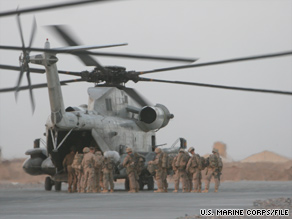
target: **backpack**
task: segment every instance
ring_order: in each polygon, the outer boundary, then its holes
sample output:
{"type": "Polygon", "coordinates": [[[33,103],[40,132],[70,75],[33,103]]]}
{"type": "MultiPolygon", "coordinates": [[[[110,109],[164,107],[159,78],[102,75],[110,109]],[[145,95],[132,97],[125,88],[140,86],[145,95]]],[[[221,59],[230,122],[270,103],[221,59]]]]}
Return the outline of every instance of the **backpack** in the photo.
{"type": "Polygon", "coordinates": [[[169,157],[167,153],[162,153],[162,168],[169,168],[169,157]]]}
{"type": "Polygon", "coordinates": [[[105,166],[107,170],[111,170],[110,171],[114,169],[114,165],[113,160],[112,160],[109,158],[107,158],[105,162],[105,166]]]}
{"type": "Polygon", "coordinates": [[[102,167],[103,159],[102,155],[95,155],[95,163],[94,167],[97,169],[101,168],[102,167]]]}
{"type": "Polygon", "coordinates": [[[176,166],[180,168],[180,169],[184,169],[186,167],[187,163],[187,160],[188,162],[186,155],[183,153],[179,153],[177,157],[176,164],[176,166]]]}
{"type": "Polygon", "coordinates": [[[75,155],[71,166],[72,166],[72,168],[81,170],[81,165],[83,158],[83,154],[78,154],[78,151],[75,155]]]}

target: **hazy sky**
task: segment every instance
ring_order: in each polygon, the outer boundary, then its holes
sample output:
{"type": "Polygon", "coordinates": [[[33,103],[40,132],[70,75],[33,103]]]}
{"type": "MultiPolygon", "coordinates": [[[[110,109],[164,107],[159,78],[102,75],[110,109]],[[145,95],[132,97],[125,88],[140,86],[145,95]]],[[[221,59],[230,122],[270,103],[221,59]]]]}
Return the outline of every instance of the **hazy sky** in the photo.
{"type": "MultiPolygon", "coordinates": [[[[80,41],[84,44],[107,44],[128,42],[129,46],[99,50],[114,52],[153,55],[161,55],[200,58],[198,63],[254,55],[292,50],[292,0],[262,0],[256,1],[237,0],[213,1],[209,0],[197,1],[174,0],[170,1],[159,0],[155,1],[139,0],[135,1],[116,1],[44,12],[25,14],[21,16],[26,46],[29,42],[33,16],[37,19],[38,28],[33,47],[43,47],[45,41],[48,37],[52,47],[66,46],[45,28],[44,25],[63,24],[69,25],[80,41]]],[[[126,86],[134,88],[151,102],[164,104],[174,115],[174,119],[164,128],[157,132],[157,143],[170,145],[179,137],[187,138],[188,146],[193,146],[199,154],[209,153],[214,142],[221,141],[227,144],[229,156],[238,161],[252,154],[267,150],[292,158],[292,96],[224,90],[191,86],[143,82],[135,84],[131,82],[126,86]]],[[[186,81],[244,87],[292,91],[292,56],[262,60],[173,71],[144,75],[151,78],[186,81]]],[[[26,150],[32,148],[34,139],[44,137],[46,119],[50,114],[47,89],[35,89],[34,93],[36,108],[34,115],[32,115],[28,91],[21,91],[16,104],[13,92],[0,94],[0,142],[4,158],[23,157],[26,150]]],[[[156,61],[142,61],[96,57],[102,65],[119,65],[131,70],[143,71],[157,68],[181,65],[181,63],[156,61]]],[[[0,17],[0,45],[22,46],[15,16],[0,17]]],[[[94,85],[87,83],[77,83],[62,87],[66,106],[77,106],[88,102],[87,88],[94,85]]],[[[0,0],[0,11],[10,10],[54,3],[59,1],[0,0]]],[[[76,57],[68,55],[59,55],[58,69],[78,71],[90,69],[82,64],[76,57]]],[[[15,86],[19,72],[0,70],[0,88],[15,86]]],[[[19,66],[18,58],[21,52],[0,50],[0,63],[19,66]]],[[[46,79],[45,75],[32,74],[32,83],[43,83],[46,79]]],[[[71,79],[71,77],[59,75],[61,79],[71,79]]],[[[21,85],[26,85],[27,81],[25,76],[21,85]]],[[[40,67],[31,64],[30,67],[40,67]]]]}

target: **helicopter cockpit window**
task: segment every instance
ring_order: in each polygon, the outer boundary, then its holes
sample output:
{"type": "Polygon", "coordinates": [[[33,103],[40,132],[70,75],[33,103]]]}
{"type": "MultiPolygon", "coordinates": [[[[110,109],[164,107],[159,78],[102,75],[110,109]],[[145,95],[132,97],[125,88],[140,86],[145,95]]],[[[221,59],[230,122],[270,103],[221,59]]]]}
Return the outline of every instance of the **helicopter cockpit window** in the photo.
{"type": "Polygon", "coordinates": [[[107,112],[108,111],[112,111],[112,105],[111,100],[112,99],[109,98],[105,99],[107,112]]]}

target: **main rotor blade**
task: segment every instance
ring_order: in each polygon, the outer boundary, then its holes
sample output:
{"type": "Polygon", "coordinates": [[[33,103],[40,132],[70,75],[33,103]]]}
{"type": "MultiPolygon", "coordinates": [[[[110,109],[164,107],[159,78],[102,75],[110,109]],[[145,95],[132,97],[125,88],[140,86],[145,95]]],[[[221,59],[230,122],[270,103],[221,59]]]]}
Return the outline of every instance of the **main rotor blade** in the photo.
{"type": "MultiPolygon", "coordinates": [[[[34,48],[25,48],[30,50],[29,51],[43,52],[54,53],[60,53],[77,55],[80,54],[84,54],[96,56],[114,57],[125,58],[141,59],[152,60],[170,61],[173,62],[173,61],[180,62],[194,62],[198,60],[197,58],[186,58],[174,57],[154,56],[144,55],[132,54],[112,53],[95,52],[85,51],[74,51],[74,52],[66,50],[61,50],[58,48],[54,49],[34,48]]],[[[12,46],[6,46],[0,45],[0,49],[9,50],[20,50],[24,49],[22,47],[12,46]]]]}
{"type": "MultiPolygon", "coordinates": [[[[29,86],[31,87],[27,86],[23,86],[19,87],[19,91],[23,90],[27,90],[31,88],[30,87],[33,89],[43,88],[47,87],[47,83],[43,83],[41,84],[37,84],[29,86]]],[[[80,82],[84,82],[84,80],[82,79],[77,79],[73,80],[70,80],[60,81],[61,86],[67,85],[69,83],[80,82]]],[[[13,88],[4,88],[0,89],[0,93],[8,92],[12,92],[16,90],[16,87],[11,87],[13,88]]]]}
{"type": "Polygon", "coordinates": [[[237,62],[252,60],[260,59],[264,59],[268,58],[277,57],[283,56],[292,55],[292,51],[286,51],[288,52],[283,52],[267,54],[254,56],[245,57],[232,59],[229,59],[218,61],[209,62],[196,64],[187,65],[177,66],[165,68],[156,69],[148,71],[138,72],[136,73],[139,74],[146,74],[159,72],[176,70],[181,69],[190,68],[201,67],[206,66],[223,64],[237,62]]]}
{"type": "Polygon", "coordinates": [[[219,85],[207,84],[192,82],[174,81],[163,80],[146,78],[140,78],[139,82],[140,81],[153,82],[167,83],[178,84],[196,86],[207,87],[224,89],[235,90],[247,91],[256,92],[269,93],[287,95],[292,95],[292,92],[288,91],[271,90],[261,89],[250,88],[227,86],[219,85]]]}
{"type": "Polygon", "coordinates": [[[95,49],[107,48],[121,46],[129,45],[126,43],[122,43],[118,44],[114,44],[104,45],[99,45],[83,46],[72,46],[68,47],[54,48],[57,50],[66,52],[70,52],[74,53],[72,52],[85,51],[95,49]]]}
{"type": "MultiPolygon", "coordinates": [[[[78,46],[81,44],[77,42],[76,39],[73,39],[72,34],[69,33],[69,30],[67,26],[63,25],[50,25],[52,26],[47,26],[52,30],[69,46],[78,46]]],[[[101,71],[106,72],[106,70],[95,60],[89,55],[84,53],[80,54],[76,53],[76,54],[83,63],[87,66],[94,66],[98,67],[101,71]]]]}
{"type": "Polygon", "coordinates": [[[0,13],[0,17],[4,16],[8,16],[16,14],[27,13],[37,11],[48,10],[65,7],[75,6],[83,4],[87,4],[92,3],[103,2],[107,0],[88,0],[86,1],[81,1],[66,3],[57,4],[44,6],[36,7],[32,8],[28,8],[20,10],[14,11],[2,12],[0,13]]]}
{"type": "MultiPolygon", "coordinates": [[[[0,65],[0,69],[14,70],[19,71],[21,70],[21,67],[17,66],[4,65],[0,65]]],[[[76,72],[68,71],[58,70],[59,75],[60,74],[63,74],[77,76],[81,76],[80,72],[76,72]]],[[[45,69],[29,68],[30,70],[30,72],[35,73],[42,73],[42,74],[46,72],[45,69]]]]}
{"type": "Polygon", "coordinates": [[[165,61],[169,61],[174,62],[172,61],[179,62],[194,62],[198,60],[198,58],[182,58],[178,57],[160,56],[151,56],[147,55],[131,54],[113,53],[94,52],[92,52],[88,51],[87,54],[98,56],[111,57],[127,58],[140,59],[156,60],[165,61]]]}

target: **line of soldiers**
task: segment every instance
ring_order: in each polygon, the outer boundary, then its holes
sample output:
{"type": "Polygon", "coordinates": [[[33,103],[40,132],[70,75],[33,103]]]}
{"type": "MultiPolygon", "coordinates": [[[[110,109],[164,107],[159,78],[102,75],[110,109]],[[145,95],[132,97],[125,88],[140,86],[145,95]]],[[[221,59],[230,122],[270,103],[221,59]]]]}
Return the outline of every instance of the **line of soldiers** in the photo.
{"type": "MultiPolygon", "coordinates": [[[[192,146],[187,153],[184,149],[180,149],[178,154],[174,157],[169,155],[158,148],[155,149],[156,156],[153,161],[148,161],[148,169],[151,174],[155,173],[155,178],[158,189],[153,192],[168,192],[167,174],[171,168],[174,172],[174,192],[177,193],[179,188],[180,180],[182,184],[182,192],[208,192],[211,179],[214,176],[215,186],[215,192],[218,191],[223,164],[217,149],[214,148],[211,155],[206,159],[195,153],[195,150],[192,146]],[[202,185],[202,175],[201,171],[206,169],[205,176],[205,190],[201,191],[202,185]]],[[[105,193],[114,191],[114,182],[113,173],[115,166],[114,160],[109,157],[103,156],[101,152],[96,150],[92,147],[90,148],[86,147],[82,150],[84,154],[75,153],[73,149],[63,160],[63,165],[68,175],[68,192],[76,192],[89,193],[94,192],[98,193],[102,191],[105,193]]],[[[139,177],[144,167],[145,160],[138,153],[133,153],[132,149],[128,147],[126,150],[127,155],[120,166],[120,168],[126,168],[126,172],[129,180],[129,193],[135,193],[139,191],[139,177]]]]}
{"type": "MultiPolygon", "coordinates": [[[[109,192],[114,192],[114,173],[115,163],[112,157],[103,156],[101,152],[96,150],[92,147],[85,147],[83,150],[83,154],[75,153],[73,147],[70,153],[66,155],[63,161],[63,166],[68,174],[68,192],[93,193],[91,192],[98,193],[102,192],[105,193],[109,192]]],[[[121,168],[125,167],[128,176],[130,189],[129,192],[132,193],[139,191],[139,176],[143,169],[145,164],[145,160],[142,156],[137,153],[133,153],[132,148],[127,148],[126,151],[127,155],[124,160],[122,165],[120,165],[120,169],[121,168]]]]}
{"type": "Polygon", "coordinates": [[[114,192],[114,183],[113,172],[115,164],[113,160],[109,157],[104,157],[100,151],[96,151],[92,146],[91,148],[85,147],[83,150],[83,154],[79,154],[77,151],[76,155],[73,148],[70,153],[66,155],[63,161],[63,166],[68,174],[68,192],[73,192],[90,193],[94,192],[97,193],[101,192],[105,193],[109,192],[114,192]]]}
{"type": "Polygon", "coordinates": [[[156,156],[154,161],[148,161],[148,170],[154,169],[155,173],[155,178],[158,189],[154,192],[167,192],[168,185],[167,180],[167,173],[170,168],[174,171],[174,193],[178,192],[180,180],[182,183],[182,192],[208,192],[210,183],[212,177],[214,177],[215,185],[215,192],[218,192],[220,181],[220,176],[222,171],[223,165],[222,161],[219,155],[218,150],[214,148],[211,155],[206,159],[202,157],[195,153],[195,150],[192,146],[187,153],[184,149],[180,149],[179,152],[173,159],[164,152],[159,148],[155,149],[156,156]],[[205,186],[205,190],[201,191],[202,185],[202,175],[201,171],[206,169],[205,186]],[[189,152],[191,155],[190,157],[189,152]]]}

